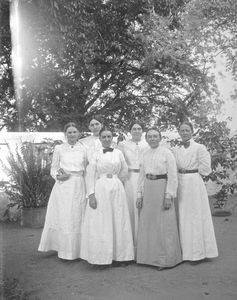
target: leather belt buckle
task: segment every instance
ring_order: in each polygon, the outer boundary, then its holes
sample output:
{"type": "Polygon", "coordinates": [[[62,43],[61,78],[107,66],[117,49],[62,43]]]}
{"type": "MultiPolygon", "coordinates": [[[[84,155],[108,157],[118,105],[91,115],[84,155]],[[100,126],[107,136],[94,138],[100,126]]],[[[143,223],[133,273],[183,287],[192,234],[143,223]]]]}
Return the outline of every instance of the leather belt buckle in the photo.
{"type": "Polygon", "coordinates": [[[106,177],[109,178],[113,178],[113,174],[106,174],[106,177]]]}
{"type": "Polygon", "coordinates": [[[186,173],[186,170],[182,168],[178,170],[179,173],[184,174],[186,173]]]}

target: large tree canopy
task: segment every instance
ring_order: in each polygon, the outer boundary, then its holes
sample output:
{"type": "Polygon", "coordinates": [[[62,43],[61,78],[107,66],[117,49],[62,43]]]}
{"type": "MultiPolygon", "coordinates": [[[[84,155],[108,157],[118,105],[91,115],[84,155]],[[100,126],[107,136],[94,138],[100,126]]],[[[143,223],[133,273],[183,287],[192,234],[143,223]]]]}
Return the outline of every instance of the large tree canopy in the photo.
{"type": "MultiPolygon", "coordinates": [[[[18,121],[24,130],[60,130],[65,122],[74,119],[84,126],[89,117],[95,112],[105,115],[108,122],[124,127],[134,119],[144,120],[148,124],[158,118],[158,124],[167,127],[176,125],[186,115],[198,124],[207,124],[209,114],[212,118],[219,108],[221,104],[214,81],[214,77],[207,72],[211,61],[210,51],[214,46],[213,38],[206,43],[207,37],[216,32],[215,24],[219,23],[219,28],[227,31],[232,35],[234,31],[232,23],[227,23],[223,28],[221,11],[213,8],[207,0],[204,7],[202,1],[168,0],[157,1],[139,0],[73,0],[69,1],[63,0],[21,0],[18,5],[20,33],[18,37],[22,62],[21,78],[17,81],[19,90],[17,102],[13,92],[12,70],[10,58],[11,44],[9,29],[9,1],[4,1],[1,5],[1,14],[5,16],[1,26],[2,47],[4,51],[0,53],[1,67],[0,79],[1,83],[1,117],[8,130],[15,130],[18,121]],[[205,30],[209,34],[205,37],[205,30]]],[[[216,39],[215,47],[223,44],[223,40],[216,39]]],[[[225,51],[228,55],[227,43],[231,43],[227,34],[225,51]]]]}
{"type": "Polygon", "coordinates": [[[189,39],[191,43],[197,42],[205,45],[205,53],[206,57],[213,58],[222,53],[224,54],[227,60],[227,69],[232,72],[233,78],[237,80],[237,19],[237,2],[234,0],[191,0],[193,1],[188,1],[182,21],[189,35],[189,39]]]}

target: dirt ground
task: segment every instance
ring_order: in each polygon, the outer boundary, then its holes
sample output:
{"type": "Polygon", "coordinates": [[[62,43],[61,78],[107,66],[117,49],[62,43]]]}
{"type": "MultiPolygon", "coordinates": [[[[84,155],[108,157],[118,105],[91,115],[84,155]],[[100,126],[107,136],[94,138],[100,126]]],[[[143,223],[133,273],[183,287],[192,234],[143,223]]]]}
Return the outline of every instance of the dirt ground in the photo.
{"type": "MultiPolygon", "coordinates": [[[[29,299],[56,300],[76,299],[83,300],[158,300],[237,300],[237,209],[228,217],[213,217],[219,251],[219,257],[207,262],[197,265],[191,265],[187,262],[183,263],[172,269],[159,271],[152,267],[133,264],[127,266],[113,267],[102,270],[97,269],[81,260],[71,261],[60,260],[54,252],[46,254],[37,252],[39,242],[42,229],[35,229],[23,228],[13,223],[2,223],[0,232],[1,270],[2,279],[7,279],[17,278],[22,289],[29,293],[29,299]]],[[[19,298],[7,298],[11,299],[21,299],[19,298]]],[[[237,201],[237,197],[233,201],[237,201]]]]}

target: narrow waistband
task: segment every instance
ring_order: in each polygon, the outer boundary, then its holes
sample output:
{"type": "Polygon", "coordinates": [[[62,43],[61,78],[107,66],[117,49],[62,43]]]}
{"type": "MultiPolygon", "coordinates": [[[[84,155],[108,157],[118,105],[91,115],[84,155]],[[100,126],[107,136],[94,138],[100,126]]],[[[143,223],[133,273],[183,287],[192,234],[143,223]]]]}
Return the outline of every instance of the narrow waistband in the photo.
{"type": "Polygon", "coordinates": [[[84,175],[84,171],[66,171],[66,173],[71,175],[72,176],[78,176],[76,177],[83,176],[84,175]]]}
{"type": "Polygon", "coordinates": [[[181,174],[197,173],[198,173],[198,169],[188,170],[184,169],[180,169],[177,171],[181,174]]]}
{"type": "Polygon", "coordinates": [[[140,171],[140,169],[135,169],[129,168],[128,171],[129,172],[139,173],[140,171]]]}
{"type": "Polygon", "coordinates": [[[150,180],[166,179],[167,179],[167,174],[161,174],[157,175],[151,174],[146,174],[146,178],[150,180]]]}
{"type": "Polygon", "coordinates": [[[100,174],[99,177],[100,178],[109,178],[110,179],[119,177],[116,175],[118,174],[105,173],[104,174],[100,174]]]}

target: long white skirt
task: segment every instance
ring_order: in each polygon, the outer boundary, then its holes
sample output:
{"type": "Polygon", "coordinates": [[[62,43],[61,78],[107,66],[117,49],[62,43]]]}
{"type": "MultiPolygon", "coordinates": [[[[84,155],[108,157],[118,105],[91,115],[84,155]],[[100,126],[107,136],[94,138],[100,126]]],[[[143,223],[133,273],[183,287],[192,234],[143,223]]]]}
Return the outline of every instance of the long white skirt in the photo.
{"type": "Polygon", "coordinates": [[[137,185],[139,174],[140,173],[130,172],[129,173],[129,177],[125,182],[125,190],[127,198],[128,205],[131,223],[132,228],[133,238],[135,249],[136,247],[137,242],[138,224],[138,210],[136,206],[137,196],[137,185]]]}
{"type": "Polygon", "coordinates": [[[183,256],[183,260],[188,260],[192,261],[199,260],[206,258],[210,258],[218,256],[218,253],[215,235],[212,219],[209,203],[207,192],[203,180],[197,172],[193,174],[179,174],[178,202],[179,220],[180,239],[183,256]]]}
{"type": "Polygon", "coordinates": [[[133,240],[130,220],[127,202],[124,188],[120,180],[115,176],[112,178],[101,178],[96,181],[95,190],[95,194],[97,201],[97,208],[93,209],[87,204],[84,221],[82,229],[81,258],[86,260],[92,264],[110,264],[114,261],[128,261],[134,259],[134,253],[133,240]]]}
{"type": "Polygon", "coordinates": [[[76,259],[80,257],[81,235],[81,227],[84,215],[86,203],[85,196],[85,188],[84,177],[71,175],[71,176],[67,181],[61,182],[56,182],[52,190],[48,204],[45,223],[42,234],[40,244],[38,250],[41,251],[45,251],[54,250],[58,252],[58,257],[70,260],[76,259]]]}

